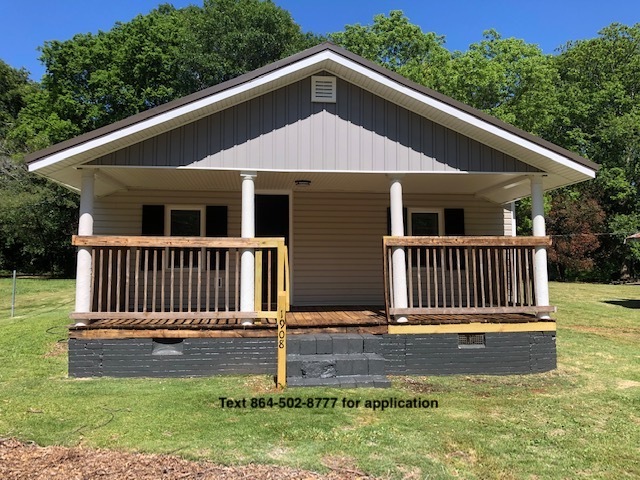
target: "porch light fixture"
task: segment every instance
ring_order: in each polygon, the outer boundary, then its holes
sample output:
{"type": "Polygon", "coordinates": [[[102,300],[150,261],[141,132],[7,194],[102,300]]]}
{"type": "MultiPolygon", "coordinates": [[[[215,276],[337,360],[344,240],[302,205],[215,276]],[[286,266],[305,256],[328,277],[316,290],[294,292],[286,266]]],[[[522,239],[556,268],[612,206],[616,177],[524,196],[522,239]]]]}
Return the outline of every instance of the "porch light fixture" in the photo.
{"type": "Polygon", "coordinates": [[[295,180],[294,182],[296,186],[307,187],[311,185],[311,180],[301,179],[297,179],[299,180],[295,180]]]}

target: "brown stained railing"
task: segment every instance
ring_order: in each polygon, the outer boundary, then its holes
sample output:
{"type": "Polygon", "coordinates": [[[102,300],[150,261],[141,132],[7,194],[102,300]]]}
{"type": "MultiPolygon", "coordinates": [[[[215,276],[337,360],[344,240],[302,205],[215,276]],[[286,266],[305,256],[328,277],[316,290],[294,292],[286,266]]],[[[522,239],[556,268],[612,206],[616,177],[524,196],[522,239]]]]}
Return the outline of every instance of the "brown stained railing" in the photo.
{"type": "Polygon", "coordinates": [[[393,315],[430,314],[517,313],[534,313],[554,311],[555,307],[536,305],[535,284],[535,247],[551,245],[549,237],[383,237],[385,300],[388,320],[393,315]],[[394,306],[394,288],[391,252],[396,247],[404,247],[406,263],[407,307],[394,306]]]}
{"type": "Polygon", "coordinates": [[[88,313],[73,313],[74,318],[98,318],[101,314],[132,319],[137,317],[148,318],[277,318],[279,294],[285,293],[285,312],[289,308],[289,291],[287,250],[282,238],[243,239],[239,238],[178,237],[73,236],[73,244],[80,247],[91,247],[92,263],[91,293],[92,311],[88,313]],[[240,312],[240,259],[243,249],[253,249],[256,261],[255,287],[256,295],[255,312],[240,312]],[[263,269],[263,258],[268,261],[263,269]],[[262,290],[267,292],[263,299],[262,290]]]}

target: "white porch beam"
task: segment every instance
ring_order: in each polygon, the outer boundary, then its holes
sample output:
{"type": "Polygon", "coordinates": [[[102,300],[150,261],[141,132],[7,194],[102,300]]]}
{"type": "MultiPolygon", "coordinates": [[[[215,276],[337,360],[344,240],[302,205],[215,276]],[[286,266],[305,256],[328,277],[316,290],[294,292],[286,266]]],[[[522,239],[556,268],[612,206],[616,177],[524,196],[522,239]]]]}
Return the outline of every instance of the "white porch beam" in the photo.
{"type": "MultiPolygon", "coordinates": [[[[392,254],[393,298],[394,304],[394,308],[407,308],[408,304],[406,275],[405,251],[404,247],[392,247],[392,254]]],[[[391,178],[390,187],[390,202],[391,236],[404,237],[403,201],[402,185],[400,176],[395,176],[391,178]]],[[[406,316],[399,315],[395,319],[397,323],[405,323],[408,321],[406,316]]]]}
{"type": "MultiPolygon", "coordinates": [[[[241,258],[240,310],[243,312],[251,312],[256,311],[258,306],[255,305],[255,282],[254,278],[255,266],[255,260],[254,249],[242,249],[241,258]]],[[[251,172],[241,172],[242,182],[242,204],[241,227],[241,238],[255,238],[255,184],[256,172],[251,172]]],[[[250,319],[245,319],[242,324],[251,324],[254,322],[250,319]]]]}
{"type": "MultiPolygon", "coordinates": [[[[535,246],[535,282],[536,302],[537,306],[549,306],[547,251],[545,246],[535,246]]],[[[533,176],[530,178],[531,184],[532,210],[533,236],[536,237],[546,236],[546,230],[544,214],[544,201],[543,178],[539,176],[533,176]]],[[[548,314],[539,314],[539,318],[549,318],[548,314]]]]}
{"type": "MultiPolygon", "coordinates": [[[[91,295],[92,257],[92,247],[79,247],[77,255],[76,292],[75,312],[80,313],[87,313],[91,311],[92,303],[91,295]]],[[[93,235],[93,224],[95,189],[95,170],[82,170],[82,179],[80,197],[78,234],[82,236],[93,235]]],[[[84,325],[82,322],[76,325],[84,325]]]]}

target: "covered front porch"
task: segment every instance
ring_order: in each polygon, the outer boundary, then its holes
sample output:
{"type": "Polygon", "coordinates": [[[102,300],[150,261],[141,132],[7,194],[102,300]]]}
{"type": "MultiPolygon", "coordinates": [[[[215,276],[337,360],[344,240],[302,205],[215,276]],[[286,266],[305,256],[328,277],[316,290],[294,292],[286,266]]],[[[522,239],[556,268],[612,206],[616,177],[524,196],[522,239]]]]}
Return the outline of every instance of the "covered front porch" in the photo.
{"type": "Polygon", "coordinates": [[[549,245],[547,237],[385,237],[380,239],[384,290],[383,305],[290,306],[290,277],[288,252],[283,239],[158,237],[76,236],[73,243],[90,252],[89,305],[87,312],[75,311],[70,316],[77,322],[70,332],[74,338],[203,337],[243,337],[276,335],[279,317],[283,317],[290,333],[362,333],[470,331],[468,325],[476,325],[482,331],[519,331],[517,324],[537,323],[526,328],[547,329],[550,324],[548,316],[556,308],[541,303],[535,284],[539,275],[535,260],[536,247],[549,245]],[[242,309],[243,276],[251,275],[250,309],[242,309]],[[242,254],[251,250],[255,268],[249,274],[242,271],[242,254]],[[394,270],[392,253],[400,247],[406,256],[399,273],[394,270]],[[398,295],[398,287],[405,295],[398,295]]]}

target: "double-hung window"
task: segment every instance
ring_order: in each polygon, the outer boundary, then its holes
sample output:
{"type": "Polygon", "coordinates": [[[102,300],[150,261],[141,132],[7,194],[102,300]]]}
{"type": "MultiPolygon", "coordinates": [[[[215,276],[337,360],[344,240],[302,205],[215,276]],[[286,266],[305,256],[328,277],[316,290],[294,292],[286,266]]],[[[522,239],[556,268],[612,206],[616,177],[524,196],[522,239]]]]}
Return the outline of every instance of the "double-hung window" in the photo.
{"type": "MultiPolygon", "coordinates": [[[[224,205],[142,205],[141,235],[162,236],[195,237],[205,236],[210,237],[227,237],[228,207],[224,205]]],[[[159,250],[157,268],[170,268],[189,267],[191,260],[193,268],[198,266],[198,253],[202,256],[208,254],[206,249],[195,248],[191,249],[179,248],[171,249],[163,249],[165,256],[159,250]],[[173,261],[170,259],[173,254],[173,261]],[[161,262],[162,258],[167,258],[161,262]]],[[[223,271],[226,267],[225,249],[210,250],[210,268],[215,268],[217,255],[219,268],[223,271]]],[[[152,261],[148,268],[153,268],[152,261]]]]}
{"type": "Polygon", "coordinates": [[[165,235],[172,236],[185,236],[189,237],[202,236],[205,228],[205,210],[204,206],[168,206],[165,210],[165,235]]]}
{"type": "MultiPolygon", "coordinates": [[[[205,229],[205,206],[172,206],[170,205],[165,208],[165,235],[169,236],[186,237],[196,237],[203,236],[205,229]]],[[[198,259],[199,247],[192,249],[176,249],[173,254],[173,262],[169,262],[170,266],[177,268],[181,266],[186,268],[191,267],[197,268],[199,263],[198,259]]]]}

